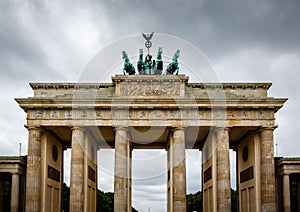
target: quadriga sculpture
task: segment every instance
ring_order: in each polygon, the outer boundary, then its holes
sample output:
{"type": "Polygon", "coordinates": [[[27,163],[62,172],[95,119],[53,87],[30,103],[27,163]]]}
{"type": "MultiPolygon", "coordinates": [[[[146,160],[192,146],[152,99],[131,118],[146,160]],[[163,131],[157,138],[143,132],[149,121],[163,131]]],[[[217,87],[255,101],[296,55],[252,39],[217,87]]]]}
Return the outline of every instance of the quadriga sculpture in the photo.
{"type": "Polygon", "coordinates": [[[171,63],[167,66],[166,73],[168,75],[173,75],[175,73],[177,75],[178,75],[179,69],[178,62],[177,58],[178,59],[180,55],[180,51],[178,48],[174,55],[171,63]]]}
{"type": "Polygon", "coordinates": [[[124,63],[123,74],[126,75],[126,74],[131,75],[135,75],[136,71],[135,73],[135,69],[134,67],[131,63],[126,52],[127,51],[122,51],[123,59],[124,59],[124,63]]]}

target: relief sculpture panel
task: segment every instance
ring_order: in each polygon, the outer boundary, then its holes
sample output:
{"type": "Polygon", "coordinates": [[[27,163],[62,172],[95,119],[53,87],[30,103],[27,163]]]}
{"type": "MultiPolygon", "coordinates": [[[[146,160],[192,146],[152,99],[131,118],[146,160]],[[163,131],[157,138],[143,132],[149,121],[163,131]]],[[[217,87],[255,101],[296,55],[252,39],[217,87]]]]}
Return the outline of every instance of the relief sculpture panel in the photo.
{"type": "Polygon", "coordinates": [[[120,87],[120,95],[123,96],[166,96],[164,95],[173,96],[179,96],[180,94],[180,85],[178,84],[121,84],[120,87]]]}

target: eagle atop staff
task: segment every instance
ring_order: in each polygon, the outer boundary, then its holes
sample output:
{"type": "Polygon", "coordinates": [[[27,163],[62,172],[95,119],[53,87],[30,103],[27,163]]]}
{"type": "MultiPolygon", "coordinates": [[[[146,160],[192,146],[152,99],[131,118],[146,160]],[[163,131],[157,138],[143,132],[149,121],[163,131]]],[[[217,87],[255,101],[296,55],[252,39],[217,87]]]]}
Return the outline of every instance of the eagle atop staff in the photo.
{"type": "Polygon", "coordinates": [[[154,32],[153,32],[149,34],[146,34],[142,33],[143,37],[148,41],[150,41],[152,39],[154,32]]]}
{"type": "Polygon", "coordinates": [[[149,49],[152,47],[152,42],[150,40],[152,39],[154,32],[153,32],[149,34],[146,34],[142,33],[142,34],[146,41],[145,44],[145,46],[148,50],[148,56],[150,53],[149,49]]]}

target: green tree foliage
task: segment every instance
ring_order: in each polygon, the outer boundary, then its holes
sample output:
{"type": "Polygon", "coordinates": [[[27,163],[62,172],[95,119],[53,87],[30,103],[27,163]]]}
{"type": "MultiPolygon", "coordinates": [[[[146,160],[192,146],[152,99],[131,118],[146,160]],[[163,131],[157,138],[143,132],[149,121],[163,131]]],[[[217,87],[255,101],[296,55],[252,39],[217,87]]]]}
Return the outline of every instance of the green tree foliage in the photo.
{"type": "MultiPolygon", "coordinates": [[[[197,193],[193,194],[188,194],[187,197],[186,202],[187,200],[187,212],[195,212],[193,211],[201,212],[203,211],[203,207],[202,202],[203,202],[202,197],[202,191],[198,191],[197,193]]],[[[234,212],[238,211],[237,208],[237,191],[231,189],[231,211],[234,212]]]]}
{"type": "Polygon", "coordinates": [[[64,200],[62,200],[63,204],[62,202],[63,206],[63,210],[64,212],[68,212],[69,210],[69,205],[70,193],[70,189],[64,182],[63,184],[63,195],[62,199],[64,200]]]}
{"type": "MultiPolygon", "coordinates": [[[[113,212],[114,210],[114,193],[110,192],[106,192],[106,193],[100,190],[97,190],[97,211],[100,212],[113,212]]],[[[70,189],[64,182],[63,189],[63,211],[65,212],[69,212],[69,207],[70,193],[70,189]]],[[[132,208],[132,212],[139,212],[134,208],[132,208]]]]}
{"type": "Polygon", "coordinates": [[[111,192],[104,193],[103,191],[99,190],[98,189],[97,196],[97,211],[102,212],[113,212],[114,204],[114,194],[111,192]]]}
{"type": "Polygon", "coordinates": [[[231,211],[233,212],[237,212],[238,210],[237,204],[238,202],[237,195],[237,191],[232,189],[231,190],[231,211]]]}
{"type": "Polygon", "coordinates": [[[187,197],[186,202],[187,200],[187,212],[194,212],[192,211],[202,212],[202,192],[200,191],[194,194],[188,194],[187,197]]]}
{"type": "MultiPolygon", "coordinates": [[[[114,193],[110,192],[104,192],[98,189],[97,194],[97,211],[100,212],[113,212],[114,208],[114,193]]],[[[203,207],[202,202],[202,191],[198,191],[197,193],[193,194],[188,194],[186,199],[187,203],[187,212],[192,212],[196,211],[198,212],[202,212],[203,207]]],[[[64,182],[63,189],[63,208],[64,212],[68,212],[69,210],[69,205],[70,189],[64,182]]],[[[237,204],[237,191],[231,189],[231,211],[234,212],[238,211],[237,204]]],[[[132,208],[132,212],[139,212],[134,208],[132,208]]]]}

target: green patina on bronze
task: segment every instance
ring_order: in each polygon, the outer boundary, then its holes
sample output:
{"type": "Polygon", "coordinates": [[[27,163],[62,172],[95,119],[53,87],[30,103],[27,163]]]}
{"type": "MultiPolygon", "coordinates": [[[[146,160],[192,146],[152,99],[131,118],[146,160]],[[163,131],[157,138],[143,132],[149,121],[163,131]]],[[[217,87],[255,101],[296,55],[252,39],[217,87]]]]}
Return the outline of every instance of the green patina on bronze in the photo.
{"type": "Polygon", "coordinates": [[[122,51],[123,58],[124,60],[124,64],[123,73],[125,76],[127,72],[128,75],[134,75],[135,73],[135,69],[134,67],[131,63],[126,52],[124,51],[122,51]]]}
{"type": "Polygon", "coordinates": [[[158,75],[162,74],[163,68],[162,52],[162,47],[159,47],[158,50],[157,57],[156,62],[157,60],[156,65],[156,74],[158,75]]]}
{"type": "Polygon", "coordinates": [[[178,75],[179,69],[178,63],[178,59],[180,54],[180,50],[177,50],[174,55],[172,61],[168,66],[166,70],[166,74],[171,75],[175,73],[177,74],[175,75],[178,75]]]}
{"type": "MultiPolygon", "coordinates": [[[[152,56],[149,49],[151,48],[152,44],[150,40],[153,36],[153,32],[149,35],[148,33],[147,35],[143,33],[142,34],[146,41],[145,45],[148,50],[148,54],[146,56],[144,60],[143,59],[143,49],[139,49],[139,57],[137,62],[137,66],[138,74],[141,75],[161,75],[164,73],[163,70],[162,48],[163,47],[159,47],[156,60],[152,60],[152,56]]],[[[174,55],[172,61],[167,67],[165,71],[166,76],[167,75],[171,75],[175,74],[178,75],[179,69],[178,59],[180,54],[180,50],[177,50],[174,55]]],[[[126,52],[122,51],[124,62],[123,74],[126,75],[135,75],[136,73],[135,69],[131,62],[130,61],[126,52]]]]}

